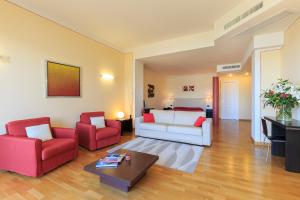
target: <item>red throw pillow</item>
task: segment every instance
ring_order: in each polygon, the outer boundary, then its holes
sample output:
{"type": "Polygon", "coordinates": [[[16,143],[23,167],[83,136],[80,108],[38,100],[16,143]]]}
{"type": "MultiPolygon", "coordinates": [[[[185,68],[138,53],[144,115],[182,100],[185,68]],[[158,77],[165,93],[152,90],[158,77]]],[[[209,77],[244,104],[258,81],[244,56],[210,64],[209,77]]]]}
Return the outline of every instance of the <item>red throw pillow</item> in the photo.
{"type": "Polygon", "coordinates": [[[205,117],[199,116],[201,117],[197,117],[199,118],[195,121],[194,126],[197,127],[201,127],[203,123],[206,119],[205,117]]]}
{"type": "Polygon", "coordinates": [[[143,115],[144,123],[154,123],[155,122],[154,115],[151,113],[144,113],[143,115]]]}

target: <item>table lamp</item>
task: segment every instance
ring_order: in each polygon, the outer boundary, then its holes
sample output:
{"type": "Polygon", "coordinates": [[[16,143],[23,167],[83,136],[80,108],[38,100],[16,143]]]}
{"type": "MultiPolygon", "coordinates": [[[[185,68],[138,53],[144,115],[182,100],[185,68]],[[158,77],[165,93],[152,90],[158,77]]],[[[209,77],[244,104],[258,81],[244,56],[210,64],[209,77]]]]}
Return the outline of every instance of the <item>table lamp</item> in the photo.
{"type": "Polygon", "coordinates": [[[125,116],[124,112],[118,112],[117,115],[118,120],[119,119],[123,119],[125,116]]]}

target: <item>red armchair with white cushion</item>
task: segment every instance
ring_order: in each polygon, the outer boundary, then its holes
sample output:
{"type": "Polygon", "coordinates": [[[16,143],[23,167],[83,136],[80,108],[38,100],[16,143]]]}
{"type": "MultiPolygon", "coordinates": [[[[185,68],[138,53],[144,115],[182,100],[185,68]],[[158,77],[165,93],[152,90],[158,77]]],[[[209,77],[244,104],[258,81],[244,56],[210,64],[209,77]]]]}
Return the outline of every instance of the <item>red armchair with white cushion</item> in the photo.
{"type": "Polygon", "coordinates": [[[27,138],[26,127],[30,127],[45,124],[49,124],[50,128],[50,117],[42,117],[33,119],[21,120],[9,122],[6,126],[7,134],[0,136],[0,169],[15,172],[27,176],[38,177],[54,169],[63,164],[76,158],[78,153],[78,138],[74,129],[64,128],[51,128],[51,131],[53,139],[48,140],[43,142],[39,139],[27,138]]]}
{"type": "Polygon", "coordinates": [[[91,122],[91,117],[104,117],[104,112],[85,112],[87,113],[82,113],[80,116],[80,122],[77,122],[76,126],[76,130],[78,134],[79,138],[79,144],[89,150],[93,151],[97,149],[112,145],[120,142],[121,136],[121,124],[119,121],[113,120],[105,120],[105,127],[96,129],[96,126],[92,125],[91,122]]]}

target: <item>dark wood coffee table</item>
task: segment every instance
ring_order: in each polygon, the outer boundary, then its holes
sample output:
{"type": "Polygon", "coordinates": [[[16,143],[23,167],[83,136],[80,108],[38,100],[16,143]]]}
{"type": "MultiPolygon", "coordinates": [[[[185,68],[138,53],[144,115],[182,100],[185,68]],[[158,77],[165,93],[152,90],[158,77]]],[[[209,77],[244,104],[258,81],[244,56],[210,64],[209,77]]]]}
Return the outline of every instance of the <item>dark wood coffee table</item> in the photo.
{"type": "Polygon", "coordinates": [[[96,168],[96,161],[84,167],[84,170],[97,175],[100,177],[100,182],[106,184],[123,191],[127,192],[145,175],[147,171],[159,158],[158,156],[154,155],[121,149],[114,153],[129,153],[131,156],[131,161],[126,161],[125,159],[121,162],[117,168],[96,168]]]}

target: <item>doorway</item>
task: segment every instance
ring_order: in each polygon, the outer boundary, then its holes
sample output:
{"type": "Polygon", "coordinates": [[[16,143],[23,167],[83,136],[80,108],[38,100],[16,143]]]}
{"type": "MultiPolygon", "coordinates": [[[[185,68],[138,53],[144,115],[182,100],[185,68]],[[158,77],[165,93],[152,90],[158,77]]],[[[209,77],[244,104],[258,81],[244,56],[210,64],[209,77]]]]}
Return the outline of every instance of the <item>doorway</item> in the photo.
{"type": "Polygon", "coordinates": [[[223,80],[221,83],[221,119],[228,119],[239,120],[239,81],[237,80],[223,80]]]}

